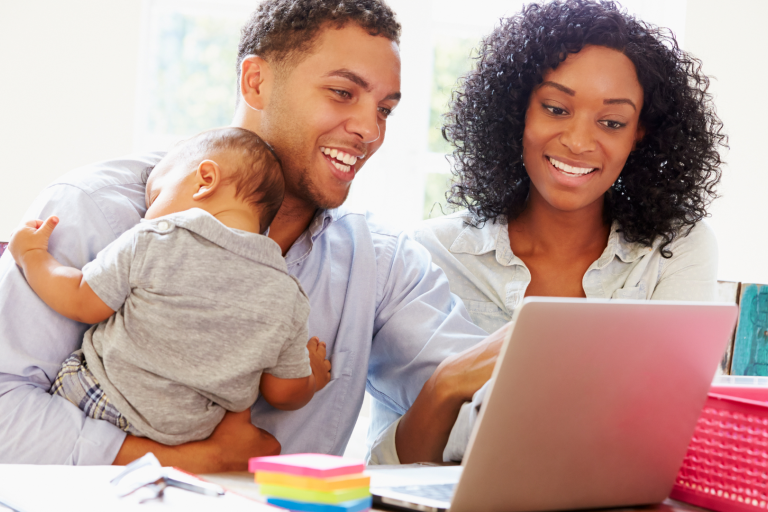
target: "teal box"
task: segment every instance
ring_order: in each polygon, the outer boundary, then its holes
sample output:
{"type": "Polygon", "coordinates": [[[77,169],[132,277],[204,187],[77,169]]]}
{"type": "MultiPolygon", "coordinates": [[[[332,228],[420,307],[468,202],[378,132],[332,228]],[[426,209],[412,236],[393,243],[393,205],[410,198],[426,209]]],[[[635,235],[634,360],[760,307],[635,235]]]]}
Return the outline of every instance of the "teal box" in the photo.
{"type": "Polygon", "coordinates": [[[733,356],[730,375],[768,376],[768,285],[742,283],[741,290],[739,318],[734,343],[733,356]]]}

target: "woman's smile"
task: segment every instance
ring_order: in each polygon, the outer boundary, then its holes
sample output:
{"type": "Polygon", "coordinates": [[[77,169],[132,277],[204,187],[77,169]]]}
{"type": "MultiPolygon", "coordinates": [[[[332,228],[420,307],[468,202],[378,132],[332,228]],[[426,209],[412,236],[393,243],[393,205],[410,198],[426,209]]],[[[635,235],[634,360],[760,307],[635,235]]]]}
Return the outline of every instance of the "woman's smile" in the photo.
{"type": "Polygon", "coordinates": [[[556,168],[556,170],[564,174],[572,176],[584,176],[592,173],[598,170],[598,168],[594,166],[578,165],[570,165],[563,160],[562,160],[549,156],[547,158],[551,165],[556,168]]]}

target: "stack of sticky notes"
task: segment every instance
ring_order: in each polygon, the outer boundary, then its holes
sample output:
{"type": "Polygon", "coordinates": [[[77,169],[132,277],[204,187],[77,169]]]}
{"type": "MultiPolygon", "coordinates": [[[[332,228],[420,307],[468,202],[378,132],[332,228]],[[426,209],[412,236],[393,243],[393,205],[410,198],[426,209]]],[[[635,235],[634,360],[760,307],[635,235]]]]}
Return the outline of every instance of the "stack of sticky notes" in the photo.
{"type": "Polygon", "coordinates": [[[369,489],[370,477],[363,474],[364,464],[360,461],[334,456],[318,454],[293,454],[287,455],[251,458],[249,462],[249,471],[255,473],[255,480],[262,495],[267,496],[267,503],[296,512],[360,512],[370,509],[372,502],[369,489]]]}

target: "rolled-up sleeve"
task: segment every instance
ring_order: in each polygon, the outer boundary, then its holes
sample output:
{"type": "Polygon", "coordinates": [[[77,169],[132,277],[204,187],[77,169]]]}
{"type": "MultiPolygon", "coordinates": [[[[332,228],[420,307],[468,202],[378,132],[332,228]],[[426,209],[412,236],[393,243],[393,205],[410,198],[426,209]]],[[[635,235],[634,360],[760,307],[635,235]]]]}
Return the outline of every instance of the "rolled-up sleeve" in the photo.
{"type": "MultiPolygon", "coordinates": [[[[387,443],[387,454],[394,449],[394,428],[389,427],[410,408],[426,382],[440,363],[447,357],[467,349],[483,340],[488,334],[472,322],[461,300],[450,292],[448,281],[441,269],[433,264],[428,251],[405,235],[380,241],[376,250],[380,252],[377,291],[379,295],[369,367],[367,389],[374,399],[369,440],[374,453],[381,453],[382,443],[387,443]]],[[[381,463],[395,463],[391,455],[382,458],[381,463]]]]}
{"type": "MultiPolygon", "coordinates": [[[[79,408],[60,397],[47,393],[65,357],[81,346],[83,333],[89,327],[60,316],[42,302],[29,286],[10,254],[6,252],[0,259],[0,394],[0,463],[74,464],[81,465],[111,464],[122,444],[126,434],[108,422],[87,418],[79,408]]],[[[55,214],[61,219],[50,240],[50,252],[61,264],[80,268],[121,233],[115,231],[115,224],[90,194],[71,184],[59,183],[46,189],[27,212],[24,218],[44,218],[55,214]]],[[[141,213],[127,203],[120,214],[124,226],[138,222],[141,213]]]]}

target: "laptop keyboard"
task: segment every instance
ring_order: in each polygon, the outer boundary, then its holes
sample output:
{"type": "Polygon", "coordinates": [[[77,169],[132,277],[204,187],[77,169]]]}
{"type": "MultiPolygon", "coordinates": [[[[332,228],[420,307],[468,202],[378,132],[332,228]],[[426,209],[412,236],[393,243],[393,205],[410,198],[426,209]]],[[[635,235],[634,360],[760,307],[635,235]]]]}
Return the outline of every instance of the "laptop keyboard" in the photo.
{"type": "Polygon", "coordinates": [[[448,502],[450,502],[456,483],[451,483],[449,484],[419,485],[393,487],[389,490],[396,492],[424,498],[448,502]]]}

